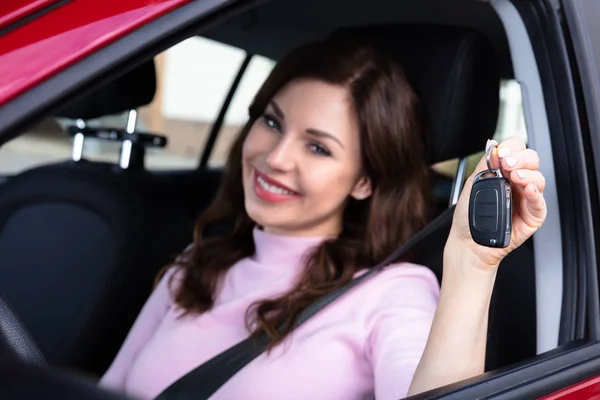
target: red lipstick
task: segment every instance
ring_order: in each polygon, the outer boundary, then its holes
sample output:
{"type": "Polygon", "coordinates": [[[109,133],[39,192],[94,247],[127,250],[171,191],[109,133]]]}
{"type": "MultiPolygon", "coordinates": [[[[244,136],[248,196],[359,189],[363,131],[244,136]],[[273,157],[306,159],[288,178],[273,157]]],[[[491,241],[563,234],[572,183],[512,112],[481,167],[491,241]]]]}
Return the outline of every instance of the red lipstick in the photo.
{"type": "Polygon", "coordinates": [[[284,185],[274,180],[254,169],[253,177],[254,189],[257,196],[263,200],[270,202],[277,203],[292,200],[300,196],[298,193],[290,189],[284,185]]]}

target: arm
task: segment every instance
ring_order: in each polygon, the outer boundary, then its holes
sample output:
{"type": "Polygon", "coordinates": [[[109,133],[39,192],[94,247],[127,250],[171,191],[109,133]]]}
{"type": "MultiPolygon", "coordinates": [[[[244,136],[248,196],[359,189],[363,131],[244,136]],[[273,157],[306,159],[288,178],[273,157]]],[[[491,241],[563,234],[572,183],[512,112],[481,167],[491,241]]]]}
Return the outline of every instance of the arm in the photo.
{"type": "MultiPolygon", "coordinates": [[[[469,258],[469,253],[446,251],[444,258],[444,274],[439,301],[425,350],[410,386],[409,395],[416,394],[458,381],[483,373],[484,369],[489,306],[496,273],[494,269],[479,269],[477,261],[469,258]]],[[[449,242],[447,249],[456,247],[449,242]]]]}
{"type": "Polygon", "coordinates": [[[467,181],[456,207],[452,228],[445,247],[444,256],[443,279],[440,298],[424,353],[410,387],[409,395],[416,394],[475,376],[484,372],[485,353],[489,306],[498,266],[504,257],[531,237],[544,222],[546,215],[546,205],[542,194],[545,183],[544,178],[538,170],[539,164],[537,153],[527,148],[519,139],[509,138],[500,145],[498,153],[492,153],[492,164],[500,167],[504,176],[510,179],[513,196],[513,220],[511,242],[507,248],[501,249],[490,248],[478,245],[471,239],[468,221],[468,204],[474,175],[486,169],[485,157],[481,160],[475,171],[467,181]]]}
{"type": "Polygon", "coordinates": [[[377,311],[374,318],[375,322],[369,336],[369,355],[374,377],[374,391],[376,400],[396,400],[406,396],[416,369],[423,354],[431,327],[439,297],[439,286],[436,276],[426,267],[404,264],[388,270],[385,274],[396,274],[395,278],[389,275],[385,277],[386,291],[383,287],[378,291],[382,294],[378,302],[377,311]]]}
{"type": "Polygon", "coordinates": [[[163,319],[172,304],[168,285],[170,277],[174,274],[171,268],[162,278],[146,302],[126,338],[116,357],[107,371],[99,381],[99,385],[108,388],[120,391],[124,389],[125,382],[130,369],[133,363],[143,346],[148,342],[163,319]]]}

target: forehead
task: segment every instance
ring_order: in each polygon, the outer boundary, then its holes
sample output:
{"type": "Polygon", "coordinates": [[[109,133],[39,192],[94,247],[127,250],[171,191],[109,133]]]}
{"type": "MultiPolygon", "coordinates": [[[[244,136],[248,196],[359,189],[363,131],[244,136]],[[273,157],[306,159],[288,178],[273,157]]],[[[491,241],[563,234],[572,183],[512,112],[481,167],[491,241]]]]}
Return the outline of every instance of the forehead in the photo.
{"type": "Polygon", "coordinates": [[[272,99],[285,115],[285,120],[294,123],[304,124],[308,128],[323,130],[336,136],[356,131],[357,126],[356,117],[348,91],[345,87],[317,80],[296,80],[285,85],[272,99]]]}

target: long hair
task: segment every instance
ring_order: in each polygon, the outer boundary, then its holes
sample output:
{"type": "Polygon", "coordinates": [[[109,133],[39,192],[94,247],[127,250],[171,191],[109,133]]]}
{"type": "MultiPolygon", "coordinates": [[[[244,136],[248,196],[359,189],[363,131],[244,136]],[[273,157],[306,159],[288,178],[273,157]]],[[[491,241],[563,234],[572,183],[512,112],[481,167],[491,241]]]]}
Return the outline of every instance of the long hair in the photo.
{"type": "Polygon", "coordinates": [[[265,332],[271,337],[271,347],[281,342],[287,335],[302,310],[319,298],[349,282],[359,270],[374,266],[423,227],[428,217],[430,197],[429,171],[426,160],[426,148],[420,104],[402,69],[392,58],[364,41],[353,37],[336,35],[298,47],[279,61],[256,95],[249,109],[249,119],[233,144],[227,160],[221,185],[214,201],[198,218],[194,233],[194,242],[173,266],[183,272],[174,302],[186,313],[204,313],[213,306],[220,281],[231,266],[254,253],[253,229],[255,225],[245,210],[242,180],[242,147],[252,125],[263,113],[270,100],[290,81],[298,79],[313,79],[344,87],[348,90],[359,125],[362,170],[371,179],[372,193],[370,198],[359,201],[349,198],[344,212],[342,229],[339,235],[318,245],[308,259],[295,286],[278,298],[260,300],[247,310],[246,321],[248,329],[254,334],[265,332]],[[213,234],[221,228],[226,228],[222,234],[213,234]]]}

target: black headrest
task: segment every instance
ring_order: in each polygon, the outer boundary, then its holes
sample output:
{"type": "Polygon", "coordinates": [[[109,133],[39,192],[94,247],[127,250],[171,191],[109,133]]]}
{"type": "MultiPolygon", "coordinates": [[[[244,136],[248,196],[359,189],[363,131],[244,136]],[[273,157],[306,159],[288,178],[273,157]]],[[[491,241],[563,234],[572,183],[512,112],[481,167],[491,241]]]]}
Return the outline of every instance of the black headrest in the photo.
{"type": "Polygon", "coordinates": [[[500,77],[492,46],[483,35],[475,31],[461,28],[425,25],[377,25],[372,26],[349,27],[338,30],[335,34],[357,34],[368,39],[385,50],[392,52],[402,65],[414,89],[420,97],[427,116],[427,129],[431,163],[465,156],[484,150],[486,140],[494,135],[499,111],[500,77]]]}
{"type": "Polygon", "coordinates": [[[76,119],[80,118],[85,120],[97,118],[109,115],[119,114],[132,109],[136,109],[152,102],[156,91],[156,75],[154,61],[151,60],[142,64],[121,76],[115,80],[89,93],[83,98],[73,102],[63,109],[58,112],[56,116],[65,118],[76,119]]]}

